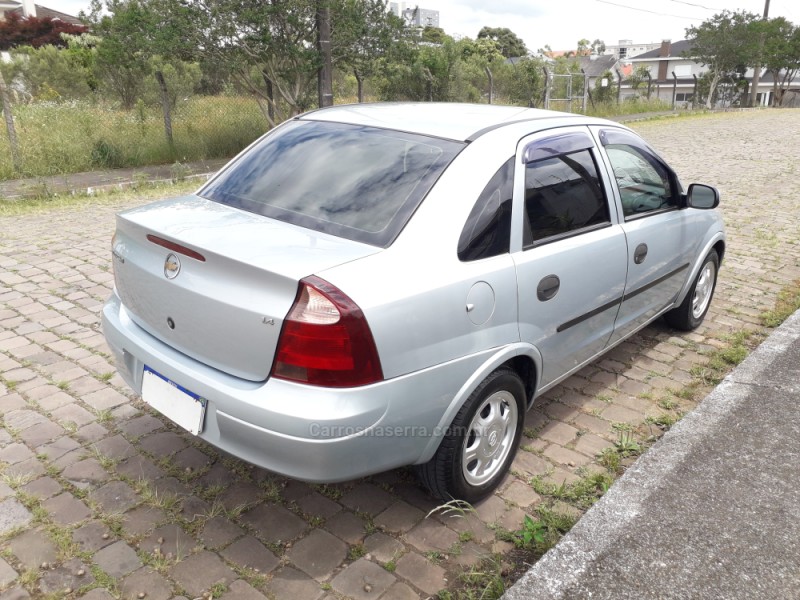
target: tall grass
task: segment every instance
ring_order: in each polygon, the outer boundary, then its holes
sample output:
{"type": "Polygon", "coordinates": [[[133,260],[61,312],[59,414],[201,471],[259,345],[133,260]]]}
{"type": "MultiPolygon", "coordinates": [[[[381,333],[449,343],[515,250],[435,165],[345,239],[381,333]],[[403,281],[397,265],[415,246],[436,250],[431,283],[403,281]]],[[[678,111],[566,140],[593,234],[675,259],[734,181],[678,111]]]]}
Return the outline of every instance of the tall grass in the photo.
{"type": "Polygon", "coordinates": [[[254,99],[242,97],[203,97],[197,96],[180,103],[173,114],[174,150],[167,142],[160,108],[140,106],[130,111],[118,110],[105,105],[86,102],[46,102],[14,106],[14,116],[19,141],[22,172],[14,173],[9,144],[3,127],[0,137],[0,180],[27,177],[55,175],[109,168],[138,166],[230,157],[267,130],[267,123],[254,99]]]}

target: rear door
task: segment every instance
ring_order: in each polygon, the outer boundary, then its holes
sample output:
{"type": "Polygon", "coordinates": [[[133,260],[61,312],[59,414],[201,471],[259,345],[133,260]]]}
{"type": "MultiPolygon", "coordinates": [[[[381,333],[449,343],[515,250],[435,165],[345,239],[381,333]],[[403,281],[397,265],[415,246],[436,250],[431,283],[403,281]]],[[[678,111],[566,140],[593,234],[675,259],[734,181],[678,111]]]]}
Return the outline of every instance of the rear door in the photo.
{"type": "Polygon", "coordinates": [[[681,190],[677,177],[661,158],[637,136],[622,129],[608,128],[596,128],[595,133],[603,149],[602,156],[615,180],[614,193],[619,202],[623,229],[628,242],[627,279],[623,300],[611,342],[624,338],[640,328],[674,302],[689,273],[690,261],[695,245],[685,225],[685,210],[681,210],[681,190]]]}
{"type": "Polygon", "coordinates": [[[517,269],[520,337],[538,347],[543,361],[541,385],[546,386],[602,351],[611,336],[625,285],[627,248],[624,232],[618,223],[608,182],[601,179],[596,147],[586,127],[574,127],[536,134],[524,139],[518,149],[517,164],[521,166],[515,179],[515,211],[521,212],[522,246],[513,256],[517,269]]]}

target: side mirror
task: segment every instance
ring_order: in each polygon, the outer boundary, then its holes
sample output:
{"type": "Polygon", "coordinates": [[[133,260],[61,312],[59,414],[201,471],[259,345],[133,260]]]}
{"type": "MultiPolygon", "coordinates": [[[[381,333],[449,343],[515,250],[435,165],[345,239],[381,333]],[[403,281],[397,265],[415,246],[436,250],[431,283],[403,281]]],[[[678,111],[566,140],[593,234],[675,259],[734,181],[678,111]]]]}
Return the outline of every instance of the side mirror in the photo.
{"type": "Polygon", "coordinates": [[[711,209],[716,208],[719,204],[720,198],[719,191],[714,187],[702,184],[698,184],[694,183],[689,186],[688,191],[686,195],[688,207],[700,209],[711,209]]]}

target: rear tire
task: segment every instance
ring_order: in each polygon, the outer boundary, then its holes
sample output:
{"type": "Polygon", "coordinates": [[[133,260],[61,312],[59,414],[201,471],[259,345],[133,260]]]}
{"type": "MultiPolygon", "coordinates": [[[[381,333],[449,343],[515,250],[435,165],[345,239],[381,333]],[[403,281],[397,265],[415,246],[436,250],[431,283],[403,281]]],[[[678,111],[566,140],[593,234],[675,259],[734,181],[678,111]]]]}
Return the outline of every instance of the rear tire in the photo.
{"type": "Polygon", "coordinates": [[[694,282],[681,305],[665,314],[665,319],[670,326],[676,329],[684,331],[690,331],[698,327],[702,322],[709,308],[715,289],[719,264],[719,259],[716,251],[712,249],[706,257],[694,282]]]}
{"type": "Polygon", "coordinates": [[[460,499],[472,503],[489,495],[500,483],[510,467],[519,445],[525,412],[525,386],[518,374],[509,368],[503,367],[492,372],[473,392],[452,421],[437,451],[429,462],[417,467],[417,474],[432,496],[442,500],[460,499]]]}

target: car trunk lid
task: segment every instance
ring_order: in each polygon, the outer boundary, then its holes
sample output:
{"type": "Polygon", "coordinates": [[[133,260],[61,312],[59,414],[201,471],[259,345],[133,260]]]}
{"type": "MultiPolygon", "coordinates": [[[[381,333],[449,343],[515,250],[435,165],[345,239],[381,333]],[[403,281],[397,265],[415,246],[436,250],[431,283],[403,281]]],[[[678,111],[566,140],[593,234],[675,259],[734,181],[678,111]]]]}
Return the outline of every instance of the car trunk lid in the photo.
{"type": "Polygon", "coordinates": [[[118,215],[114,245],[116,289],[131,318],[147,332],[188,356],[232,375],[254,381],[264,381],[269,375],[283,321],[297,295],[299,280],[308,275],[378,252],[379,248],[306,229],[236,209],[194,196],[188,196],[129,210],[118,215]]]}

